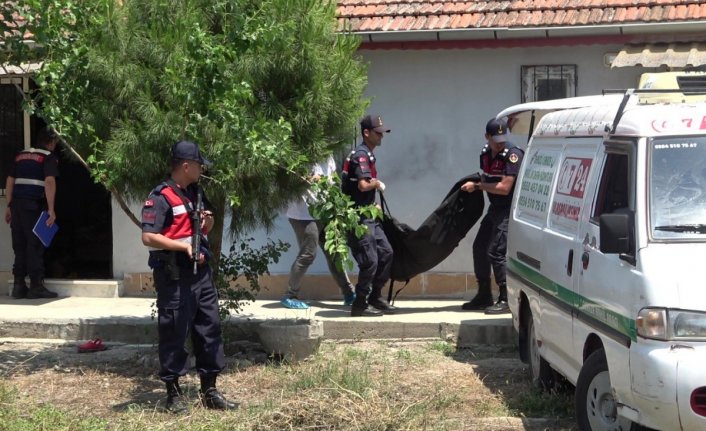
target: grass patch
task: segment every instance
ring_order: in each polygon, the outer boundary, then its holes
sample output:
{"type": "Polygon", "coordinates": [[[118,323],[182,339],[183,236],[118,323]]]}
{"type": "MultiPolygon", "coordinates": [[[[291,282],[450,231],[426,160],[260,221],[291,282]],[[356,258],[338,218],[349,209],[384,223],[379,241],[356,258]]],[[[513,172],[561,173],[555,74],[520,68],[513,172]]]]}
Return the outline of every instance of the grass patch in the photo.
{"type": "Polygon", "coordinates": [[[107,427],[107,422],[97,419],[83,419],[68,412],[62,411],[50,405],[24,405],[17,400],[18,396],[17,391],[6,383],[0,380],[0,428],[5,431],[49,430],[56,431],[104,431],[107,427]]]}
{"type": "Polygon", "coordinates": [[[336,388],[341,390],[350,391],[357,394],[362,394],[371,387],[370,369],[370,365],[364,361],[352,361],[347,358],[341,358],[335,356],[328,360],[323,360],[305,364],[291,369],[295,378],[288,386],[289,390],[295,393],[299,391],[316,388],[336,388]]]}
{"type": "Polygon", "coordinates": [[[428,351],[434,351],[440,353],[445,356],[452,356],[455,354],[456,350],[455,346],[452,343],[444,341],[434,341],[428,345],[428,351]]]}
{"type": "MultiPolygon", "coordinates": [[[[234,412],[215,412],[204,409],[198,403],[198,377],[191,373],[183,379],[182,386],[195,406],[187,415],[176,416],[162,411],[164,388],[149,368],[141,366],[129,371],[130,362],[94,365],[72,364],[70,360],[84,360],[85,356],[66,357],[39,362],[41,355],[19,368],[0,383],[0,431],[114,431],[170,431],[176,429],[190,431],[350,430],[355,431],[404,431],[408,430],[453,431],[476,429],[471,419],[506,416],[563,418],[571,416],[571,394],[560,393],[548,394],[535,391],[525,376],[526,369],[513,354],[489,350],[481,355],[470,355],[446,342],[397,342],[361,341],[353,344],[324,343],[319,352],[308,360],[296,363],[271,363],[240,368],[230,367],[218,378],[218,386],[228,398],[241,402],[241,409],[234,412]],[[52,366],[58,360],[62,365],[61,370],[52,366]]],[[[117,357],[126,358],[116,348],[111,351],[117,357]]]]}
{"type": "Polygon", "coordinates": [[[519,396],[507,397],[511,415],[518,415],[520,412],[527,417],[535,417],[540,415],[544,417],[571,417],[574,412],[574,408],[572,392],[565,391],[563,392],[552,391],[548,392],[535,388],[531,388],[519,396]]]}

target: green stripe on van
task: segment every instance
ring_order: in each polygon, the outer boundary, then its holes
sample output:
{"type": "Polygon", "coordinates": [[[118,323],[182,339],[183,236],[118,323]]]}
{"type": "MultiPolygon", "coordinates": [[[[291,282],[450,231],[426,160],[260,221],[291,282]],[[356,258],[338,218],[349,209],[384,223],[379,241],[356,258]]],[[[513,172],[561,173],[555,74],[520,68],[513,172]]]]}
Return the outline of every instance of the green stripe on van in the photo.
{"type": "Polygon", "coordinates": [[[599,304],[551,280],[532,268],[513,258],[508,258],[508,269],[526,280],[537,288],[542,290],[545,294],[550,295],[555,299],[565,304],[575,312],[588,316],[613,329],[623,335],[630,338],[633,342],[637,341],[635,320],[622,315],[599,304]]]}

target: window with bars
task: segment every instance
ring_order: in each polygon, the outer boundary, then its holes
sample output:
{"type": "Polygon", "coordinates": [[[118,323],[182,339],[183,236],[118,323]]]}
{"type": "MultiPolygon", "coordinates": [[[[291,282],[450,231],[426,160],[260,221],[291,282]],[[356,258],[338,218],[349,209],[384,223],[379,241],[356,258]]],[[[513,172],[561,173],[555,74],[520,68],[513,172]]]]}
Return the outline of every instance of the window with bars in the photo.
{"type": "Polygon", "coordinates": [[[549,100],[576,96],[577,80],[577,65],[537,65],[535,66],[522,66],[521,70],[522,88],[521,99],[523,103],[527,102],[549,100]]]}
{"type": "MultiPolygon", "coordinates": [[[[0,196],[5,196],[5,191],[6,179],[12,162],[17,152],[21,151],[24,146],[24,112],[22,108],[22,95],[18,90],[16,83],[9,79],[2,79],[0,86],[0,196]]],[[[21,78],[18,83],[21,85],[21,78]]]]}

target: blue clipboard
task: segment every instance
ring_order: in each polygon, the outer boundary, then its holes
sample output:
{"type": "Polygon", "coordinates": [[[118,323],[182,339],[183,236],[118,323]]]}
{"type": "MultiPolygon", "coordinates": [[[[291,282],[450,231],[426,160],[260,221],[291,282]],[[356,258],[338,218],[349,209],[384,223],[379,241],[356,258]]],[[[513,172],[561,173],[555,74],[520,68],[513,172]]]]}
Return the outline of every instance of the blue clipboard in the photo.
{"type": "Polygon", "coordinates": [[[50,227],[46,225],[46,222],[49,217],[48,211],[42,211],[38,219],[33,228],[33,232],[40,240],[45,247],[49,247],[55,235],[59,228],[57,224],[55,223],[50,227]]]}

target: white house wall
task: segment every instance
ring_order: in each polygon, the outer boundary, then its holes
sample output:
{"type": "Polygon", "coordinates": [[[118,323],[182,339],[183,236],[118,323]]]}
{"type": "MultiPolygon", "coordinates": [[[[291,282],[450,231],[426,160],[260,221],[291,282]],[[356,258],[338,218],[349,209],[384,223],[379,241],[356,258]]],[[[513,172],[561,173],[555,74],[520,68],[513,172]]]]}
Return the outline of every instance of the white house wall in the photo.
{"type": "MultiPolygon", "coordinates": [[[[521,102],[520,68],[524,65],[577,64],[577,95],[597,94],[606,88],[636,87],[641,70],[637,68],[610,69],[603,64],[604,53],[620,51],[622,45],[607,46],[446,50],[370,50],[361,52],[365,61],[369,63],[367,96],[373,98],[370,110],[382,114],[386,126],[392,129],[376,152],[379,177],[387,186],[385,194],[393,216],[415,228],[434,210],[453,184],[463,176],[479,170],[479,152],[484,144],[484,126],[488,119],[506,107],[521,102]]],[[[432,271],[437,272],[472,272],[472,242],[478,228],[474,228],[461,243],[456,251],[432,271]]],[[[291,226],[282,216],[269,237],[289,242],[294,246],[278,263],[269,267],[272,274],[287,273],[296,254],[296,242],[291,226]]],[[[328,271],[323,257],[319,256],[308,272],[312,274],[324,274],[328,271]]],[[[268,235],[261,230],[252,235],[261,243],[268,235]]],[[[512,142],[523,147],[527,138],[515,136],[512,142]]]]}
{"type": "MultiPolygon", "coordinates": [[[[641,70],[637,68],[611,69],[603,65],[604,53],[620,51],[621,45],[608,46],[447,50],[361,51],[364,60],[369,63],[369,82],[366,95],[372,98],[371,111],[379,112],[392,130],[376,153],[380,178],[387,184],[386,196],[394,217],[416,228],[437,205],[450,188],[461,176],[478,171],[478,154],[484,142],[483,136],[485,121],[504,108],[520,102],[520,68],[524,65],[577,64],[577,95],[595,94],[606,88],[626,88],[635,86],[641,70]]],[[[120,279],[124,273],[147,271],[147,251],[140,243],[140,232],[124,214],[117,204],[113,203],[114,276],[120,279]]],[[[251,233],[257,244],[263,244],[267,238],[280,239],[293,245],[292,249],[270,268],[272,274],[286,274],[296,254],[295,238],[287,219],[281,216],[271,232],[258,231],[251,233]]],[[[471,243],[477,229],[473,229],[455,252],[435,268],[434,272],[472,272],[471,243]]],[[[327,271],[324,259],[318,256],[308,273],[324,275],[327,271]]],[[[514,143],[524,146],[527,137],[515,137],[514,143]]],[[[0,232],[3,238],[9,239],[9,230],[3,225],[0,232]]],[[[4,267],[11,261],[0,254],[4,267]]],[[[139,216],[139,205],[133,205],[133,211],[139,216]]],[[[0,247],[0,253],[8,254],[7,247],[0,247]]],[[[224,252],[230,245],[227,239],[223,245],[224,252]]]]}
{"type": "MultiPolygon", "coordinates": [[[[125,273],[133,273],[146,272],[150,270],[147,264],[148,254],[147,248],[142,244],[141,237],[141,228],[135,225],[125,213],[115,199],[111,199],[112,213],[113,257],[113,270],[115,279],[122,279],[125,273]]],[[[139,219],[141,215],[142,202],[130,204],[130,208],[133,214],[139,219]]]]}

